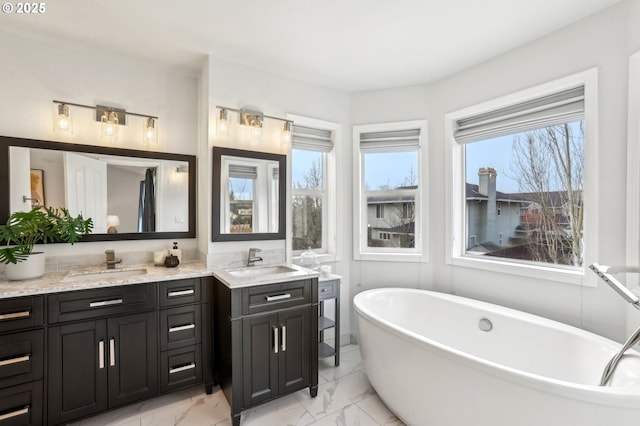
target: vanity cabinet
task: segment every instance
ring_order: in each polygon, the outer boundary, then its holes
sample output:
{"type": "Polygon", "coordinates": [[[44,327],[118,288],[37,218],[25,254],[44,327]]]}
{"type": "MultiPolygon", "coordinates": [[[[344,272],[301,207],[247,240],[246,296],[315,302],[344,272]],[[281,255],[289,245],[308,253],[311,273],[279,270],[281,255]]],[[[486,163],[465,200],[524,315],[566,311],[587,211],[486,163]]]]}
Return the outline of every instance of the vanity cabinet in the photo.
{"type": "Polygon", "coordinates": [[[43,425],[43,402],[44,340],[44,298],[40,296],[34,296],[0,300],[0,426],[43,425]]]}
{"type": "Polygon", "coordinates": [[[311,396],[316,396],[318,388],[318,352],[317,337],[318,301],[317,278],[302,280],[232,289],[216,279],[215,286],[214,325],[216,370],[218,381],[231,407],[232,425],[239,425],[241,411],[248,408],[309,386],[311,396]]]}
{"type": "Polygon", "coordinates": [[[154,285],[142,284],[138,285],[60,293],[49,296],[49,308],[50,326],[48,330],[48,415],[49,423],[56,424],[97,413],[106,409],[158,394],[158,346],[154,285]],[[72,320],[86,319],[91,319],[67,323],[72,320]],[[120,315],[114,316],[113,311],[120,315]]]}

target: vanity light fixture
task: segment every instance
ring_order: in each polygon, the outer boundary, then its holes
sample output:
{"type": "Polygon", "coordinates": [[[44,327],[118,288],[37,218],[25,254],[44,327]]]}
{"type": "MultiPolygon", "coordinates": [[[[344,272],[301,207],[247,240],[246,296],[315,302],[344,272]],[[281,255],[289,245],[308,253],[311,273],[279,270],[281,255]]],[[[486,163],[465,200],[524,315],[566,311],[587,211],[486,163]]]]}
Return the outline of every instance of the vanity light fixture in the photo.
{"type": "Polygon", "coordinates": [[[229,113],[227,109],[221,107],[218,117],[217,130],[217,134],[221,136],[224,136],[228,134],[229,128],[229,113]]]}
{"type": "Polygon", "coordinates": [[[188,168],[184,166],[178,166],[175,168],[174,175],[175,179],[177,180],[181,180],[183,175],[188,173],[188,168]]]}
{"type": "Polygon", "coordinates": [[[126,125],[126,116],[135,116],[144,118],[143,131],[143,143],[157,143],[157,116],[129,112],[120,108],[99,105],[93,106],[80,104],[56,100],[52,100],[56,107],[54,117],[54,127],[59,130],[72,131],[73,125],[71,119],[70,106],[84,108],[92,109],[96,111],[95,120],[100,122],[101,130],[101,136],[114,142],[117,140],[120,126],[126,125]]]}
{"type": "Polygon", "coordinates": [[[283,138],[285,142],[287,144],[291,142],[292,130],[293,121],[286,121],[283,126],[283,138]]]}
{"type": "Polygon", "coordinates": [[[121,225],[120,224],[120,220],[118,216],[116,215],[107,215],[107,233],[118,233],[117,226],[121,225]]]}
{"type": "Polygon", "coordinates": [[[239,124],[242,125],[251,127],[251,140],[258,140],[262,139],[264,119],[270,119],[284,122],[285,140],[287,140],[286,134],[288,129],[290,141],[292,121],[290,120],[264,114],[262,112],[243,108],[241,109],[236,109],[224,106],[216,106],[216,108],[220,110],[220,114],[218,115],[217,132],[218,135],[226,135],[229,129],[230,120],[229,122],[228,112],[231,111],[239,113],[239,124]]]}
{"type": "Polygon", "coordinates": [[[145,121],[143,129],[143,141],[150,144],[153,143],[158,144],[157,133],[157,127],[155,118],[147,117],[145,121]]]}
{"type": "Polygon", "coordinates": [[[59,131],[66,132],[72,134],[73,132],[73,121],[70,112],[69,105],[63,103],[55,105],[54,111],[54,130],[59,131]]]}

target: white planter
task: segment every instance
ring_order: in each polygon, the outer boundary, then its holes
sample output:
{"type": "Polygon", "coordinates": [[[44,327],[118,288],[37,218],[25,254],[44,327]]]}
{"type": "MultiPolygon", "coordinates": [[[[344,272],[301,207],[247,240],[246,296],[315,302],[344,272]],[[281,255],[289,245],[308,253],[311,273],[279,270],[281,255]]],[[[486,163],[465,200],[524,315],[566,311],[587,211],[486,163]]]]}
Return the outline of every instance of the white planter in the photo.
{"type": "Polygon", "coordinates": [[[38,278],[44,274],[45,264],[45,255],[42,251],[41,252],[33,253],[24,261],[13,264],[6,264],[5,269],[6,275],[8,280],[22,280],[38,278]]]}

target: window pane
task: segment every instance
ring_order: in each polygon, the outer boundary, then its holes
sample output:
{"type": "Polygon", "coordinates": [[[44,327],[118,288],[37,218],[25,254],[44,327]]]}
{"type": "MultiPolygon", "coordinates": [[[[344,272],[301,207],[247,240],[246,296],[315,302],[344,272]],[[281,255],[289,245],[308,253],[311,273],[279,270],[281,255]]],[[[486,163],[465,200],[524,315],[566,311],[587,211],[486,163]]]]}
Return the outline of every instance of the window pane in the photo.
{"type": "Polygon", "coordinates": [[[230,217],[230,233],[249,233],[253,232],[253,215],[254,193],[254,180],[246,178],[237,178],[229,177],[230,217]]]}
{"type": "Polygon", "coordinates": [[[367,212],[368,226],[367,247],[376,247],[415,248],[415,196],[411,195],[394,196],[387,193],[384,195],[375,195],[367,196],[367,212]]]}
{"type": "Polygon", "coordinates": [[[294,250],[305,250],[309,248],[316,249],[322,248],[322,198],[317,196],[308,196],[292,195],[293,240],[292,245],[294,250]]]}
{"type": "Polygon", "coordinates": [[[293,188],[302,189],[323,189],[323,158],[324,154],[321,152],[310,151],[297,149],[292,149],[292,178],[293,188]]]}
{"type": "Polygon", "coordinates": [[[417,188],[418,182],[418,151],[411,151],[407,152],[369,152],[363,154],[365,191],[382,190],[388,190],[403,187],[412,187],[417,188]]]}
{"type": "Polygon", "coordinates": [[[470,143],[465,146],[466,182],[467,254],[482,255],[540,262],[578,266],[582,265],[583,235],[584,133],[582,120],[521,133],[470,143]]]}

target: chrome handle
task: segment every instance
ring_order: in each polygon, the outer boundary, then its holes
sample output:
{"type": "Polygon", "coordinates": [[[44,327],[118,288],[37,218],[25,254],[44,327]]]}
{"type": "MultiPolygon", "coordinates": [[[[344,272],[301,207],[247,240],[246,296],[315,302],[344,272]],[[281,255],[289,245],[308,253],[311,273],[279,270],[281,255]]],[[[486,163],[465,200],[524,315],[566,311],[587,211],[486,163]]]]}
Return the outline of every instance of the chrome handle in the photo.
{"type": "Polygon", "coordinates": [[[168,297],[176,297],[181,296],[190,295],[195,293],[195,290],[193,289],[189,289],[185,290],[173,291],[168,292],[168,297]]]}
{"type": "Polygon", "coordinates": [[[196,367],[195,363],[193,363],[179,367],[173,368],[169,370],[169,374],[172,374],[191,369],[193,369],[196,367]]]}
{"type": "Polygon", "coordinates": [[[277,327],[273,327],[272,330],[273,330],[274,344],[274,353],[278,354],[279,346],[278,329],[277,327]]]}
{"type": "Polygon", "coordinates": [[[30,354],[10,359],[8,359],[0,361],[0,367],[3,366],[29,361],[30,359],[30,354]]]}
{"type": "Polygon", "coordinates": [[[194,323],[186,325],[173,327],[169,328],[169,332],[176,332],[191,329],[195,328],[195,324],[192,324],[194,323]]]}
{"type": "Polygon", "coordinates": [[[110,366],[113,367],[116,365],[115,354],[115,341],[112,337],[112,339],[110,339],[110,349],[109,347],[110,353],[110,366]]]}
{"type": "Polygon", "coordinates": [[[104,369],[104,342],[105,341],[101,340],[99,342],[99,369],[104,369]]]}
{"type": "Polygon", "coordinates": [[[103,301],[91,302],[88,306],[92,308],[95,307],[100,307],[113,305],[122,304],[124,299],[120,298],[119,299],[115,299],[103,301]]]}
{"type": "Polygon", "coordinates": [[[4,314],[0,314],[0,320],[6,320],[29,317],[31,315],[31,311],[23,311],[21,312],[17,312],[4,314]]]}
{"type": "Polygon", "coordinates": [[[282,352],[285,352],[286,350],[286,326],[284,325],[281,326],[282,334],[282,347],[281,345],[282,352]]]}
{"type": "Polygon", "coordinates": [[[0,421],[1,421],[15,417],[20,416],[18,415],[28,414],[29,412],[29,406],[24,407],[24,408],[11,412],[0,415],[0,421]]]}
{"type": "Polygon", "coordinates": [[[291,294],[287,294],[289,293],[285,294],[281,294],[272,296],[266,296],[266,301],[268,302],[280,300],[283,300],[291,298],[291,294]]]}
{"type": "Polygon", "coordinates": [[[327,288],[323,288],[322,287],[321,292],[326,292],[330,290],[327,288]]]}

